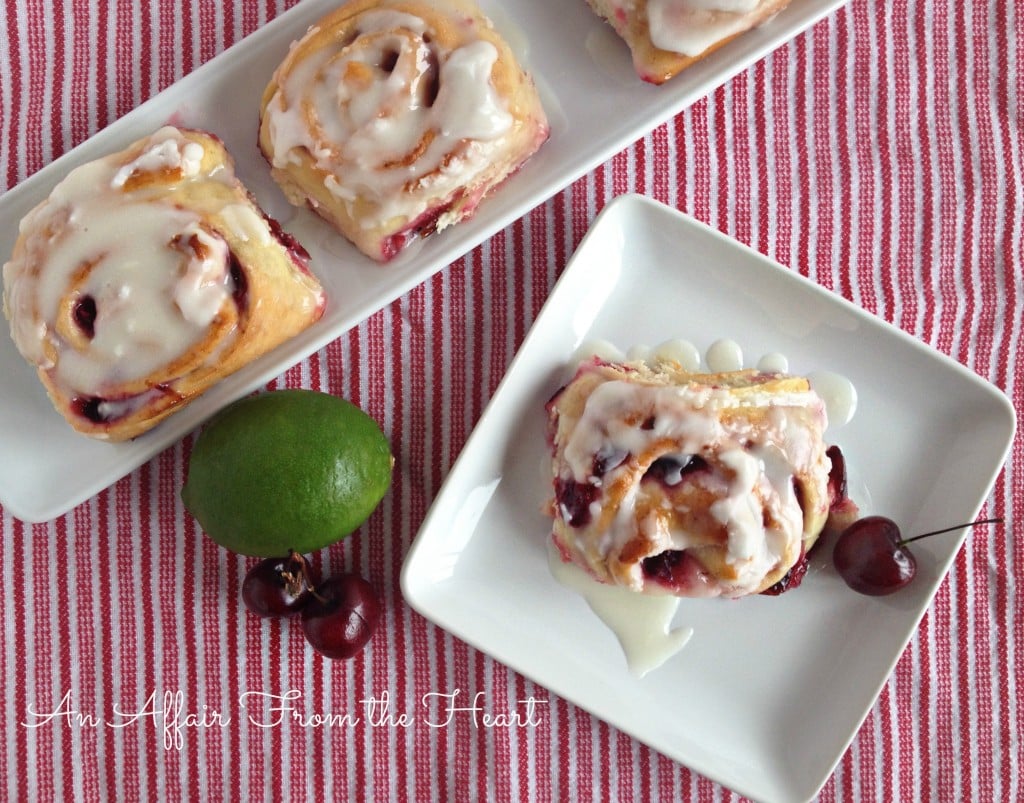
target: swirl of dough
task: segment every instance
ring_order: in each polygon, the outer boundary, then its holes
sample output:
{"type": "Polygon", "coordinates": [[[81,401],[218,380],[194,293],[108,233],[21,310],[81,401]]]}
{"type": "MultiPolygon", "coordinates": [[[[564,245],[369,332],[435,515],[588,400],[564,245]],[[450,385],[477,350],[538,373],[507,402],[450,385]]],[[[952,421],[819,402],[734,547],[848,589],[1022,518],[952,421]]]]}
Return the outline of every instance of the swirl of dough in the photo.
{"type": "Polygon", "coordinates": [[[75,168],[22,222],[13,257],[4,267],[4,305],[16,347],[37,370],[55,404],[77,430],[115,441],[135,436],[282,337],[290,336],[320,317],[324,295],[314,277],[279,242],[272,227],[237,181],[223,145],[208,135],[166,127],[124,151],[75,168]],[[267,275],[286,279],[268,300],[267,275]],[[266,318],[278,311],[272,326],[266,318]]]}
{"type": "Polygon", "coordinates": [[[293,46],[264,93],[259,141],[276,178],[293,204],[309,204],[373,259],[387,260],[408,242],[470,216],[483,196],[534,153],[548,135],[547,121],[532,83],[517,64],[509,48],[479,12],[467,2],[414,2],[359,0],[344,5],[314,26],[293,46]]]}

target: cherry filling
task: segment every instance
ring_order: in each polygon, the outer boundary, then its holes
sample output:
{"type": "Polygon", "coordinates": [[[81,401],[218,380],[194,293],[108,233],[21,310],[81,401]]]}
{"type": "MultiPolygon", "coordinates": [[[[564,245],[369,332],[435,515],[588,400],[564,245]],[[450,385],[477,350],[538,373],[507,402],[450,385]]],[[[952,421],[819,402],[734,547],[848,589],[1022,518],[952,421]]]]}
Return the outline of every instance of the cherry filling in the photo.
{"type": "Polygon", "coordinates": [[[691,596],[703,596],[711,592],[711,584],[707,572],[699,561],[683,550],[668,550],[662,553],[644,558],[641,562],[641,569],[646,578],[658,583],[673,593],[691,596]]]}
{"type": "Polygon", "coordinates": [[[562,513],[563,519],[572,527],[584,527],[591,521],[592,517],[590,507],[597,497],[600,488],[592,484],[557,478],[554,483],[555,489],[555,499],[562,513]]]}
{"type": "Polygon", "coordinates": [[[674,571],[683,561],[685,553],[680,550],[670,550],[644,558],[641,563],[643,572],[646,577],[657,580],[664,585],[671,585],[674,571]]]}
{"type": "Polygon", "coordinates": [[[809,568],[809,559],[807,555],[802,552],[797,561],[783,577],[773,585],[761,592],[761,594],[771,596],[776,596],[800,586],[809,568]]]}
{"type": "Polygon", "coordinates": [[[389,49],[382,54],[379,67],[382,71],[389,74],[393,72],[397,64],[400,55],[398,51],[393,49],[389,49]]]}
{"type": "Polygon", "coordinates": [[[283,230],[279,222],[265,213],[264,218],[273,236],[286,250],[294,262],[305,271],[309,272],[310,255],[295,237],[283,230]]]}
{"type": "Polygon", "coordinates": [[[846,500],[848,492],[847,487],[847,476],[844,455],[838,446],[832,445],[827,448],[826,453],[831,462],[831,466],[828,479],[828,489],[830,504],[834,507],[846,500]]]}
{"type": "Polygon", "coordinates": [[[795,499],[802,512],[806,511],[804,489],[803,484],[799,482],[795,476],[792,479],[792,485],[795,499]]]}
{"type": "Polygon", "coordinates": [[[384,239],[381,245],[381,258],[385,261],[392,259],[409,243],[418,237],[426,237],[436,232],[439,219],[444,214],[455,204],[455,199],[450,202],[428,209],[402,230],[384,239]]]}
{"type": "Polygon", "coordinates": [[[422,104],[428,108],[433,106],[439,93],[440,87],[439,70],[436,53],[431,49],[427,56],[427,68],[424,72],[422,77],[421,100],[422,104]]]}
{"type": "Polygon", "coordinates": [[[245,273],[234,252],[232,250],[229,257],[229,272],[233,286],[232,296],[235,303],[239,310],[245,310],[247,305],[248,285],[245,273]]]}
{"type": "Polygon", "coordinates": [[[104,400],[97,397],[75,397],[71,404],[72,408],[77,415],[93,423],[102,423],[107,420],[102,414],[101,410],[101,406],[104,400]]]}
{"type": "Polygon", "coordinates": [[[644,475],[643,480],[652,480],[657,481],[668,487],[672,487],[681,483],[685,477],[710,469],[710,465],[698,455],[689,456],[665,456],[655,460],[644,475]]]}
{"type": "Polygon", "coordinates": [[[73,308],[73,317],[75,322],[88,339],[92,339],[95,334],[95,323],[97,315],[97,308],[95,300],[91,295],[85,295],[78,299],[73,308]]]}
{"type": "Polygon", "coordinates": [[[72,399],[70,405],[72,412],[94,424],[104,424],[124,418],[138,410],[147,400],[147,393],[165,399],[172,397],[171,403],[180,402],[184,397],[168,383],[158,383],[142,394],[125,396],[120,398],[106,398],[95,396],[77,396],[72,399]]]}
{"type": "MultiPolygon", "coordinates": [[[[833,445],[827,448],[826,453],[832,462],[828,480],[828,489],[830,508],[836,509],[847,501],[847,482],[845,460],[839,447],[833,445]]],[[[761,593],[765,595],[775,596],[798,587],[806,576],[809,566],[809,555],[802,551],[798,560],[779,581],[761,593]]],[[[793,486],[796,498],[801,510],[805,510],[805,498],[803,486],[794,479],[793,486]]]]}

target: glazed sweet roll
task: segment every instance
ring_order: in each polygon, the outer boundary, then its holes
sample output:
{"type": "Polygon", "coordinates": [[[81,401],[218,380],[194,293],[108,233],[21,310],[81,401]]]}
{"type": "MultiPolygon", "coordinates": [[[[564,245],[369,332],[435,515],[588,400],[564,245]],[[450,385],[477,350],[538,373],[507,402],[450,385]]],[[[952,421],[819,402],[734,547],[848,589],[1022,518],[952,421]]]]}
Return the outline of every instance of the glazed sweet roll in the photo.
{"type": "Polygon", "coordinates": [[[395,0],[351,0],[318,22],[293,46],[264,92],[260,117],[259,144],[290,203],[309,206],[373,259],[387,262],[409,243],[472,216],[481,200],[533,155],[548,137],[549,127],[535,87],[501,36],[473,4],[462,0],[427,2],[395,0]]]}
{"type": "Polygon", "coordinates": [[[787,6],[790,0],[587,0],[592,9],[609,23],[629,47],[635,69],[639,76],[650,83],[661,84],[741,34],[763,23],[787,6]]]}
{"type": "Polygon", "coordinates": [[[804,378],[748,370],[717,374],[690,374],[673,362],[610,363],[596,358],[582,364],[573,379],[547,404],[554,491],[548,507],[553,519],[553,540],[563,559],[578,564],[598,580],[640,592],[733,597],[763,592],[778,584],[804,557],[826,525],[832,503],[831,465],[823,435],[827,424],[824,404],[804,378]]]}
{"type": "Polygon", "coordinates": [[[81,433],[115,441],[136,437],[210,387],[213,383],[304,330],[322,315],[325,294],[308,268],[308,254],[261,211],[235,175],[232,160],[219,140],[207,133],[167,127],[119,152],[75,168],[22,222],[11,260],[3,266],[4,308],[17,349],[36,369],[58,411],[81,433]]]}

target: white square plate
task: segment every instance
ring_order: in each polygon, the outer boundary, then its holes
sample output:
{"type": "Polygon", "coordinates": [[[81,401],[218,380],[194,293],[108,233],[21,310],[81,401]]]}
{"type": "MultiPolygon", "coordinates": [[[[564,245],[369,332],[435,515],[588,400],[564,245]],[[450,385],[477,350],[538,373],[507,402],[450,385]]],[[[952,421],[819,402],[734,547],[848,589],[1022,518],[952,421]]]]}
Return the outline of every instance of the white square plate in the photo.
{"type": "Polygon", "coordinates": [[[567,367],[580,344],[597,339],[626,348],[683,337],[704,349],[718,338],[732,338],[750,355],[782,351],[794,371],[833,370],[852,380],[858,392],[858,409],[852,421],[831,434],[871,497],[870,511],[893,517],[908,534],[974,520],[1007,454],[1016,424],[1013,409],[1005,395],[961,365],[822,288],[675,210],[636,196],[624,196],[608,205],[574,255],[434,502],[403,568],[402,585],[407,602],[425,616],[467,642],[666,755],[740,793],[762,801],[806,800],[816,794],[851,741],[923,615],[967,533],[940,536],[914,545],[919,573],[911,585],[891,597],[870,598],[849,590],[830,565],[831,542],[812,552],[810,570],[801,587],[780,596],[682,601],[674,624],[694,627],[694,636],[680,653],[641,679],[630,674],[616,639],[578,596],[557,583],[546,565],[550,523],[540,511],[549,490],[544,404],[572,373],[567,367]]]}
{"type": "Polygon", "coordinates": [[[219,408],[261,386],[420,283],[655,127],[846,2],[842,0],[796,0],[767,25],[744,35],[661,87],[644,84],[634,74],[626,48],[582,0],[555,2],[551,0],[479,1],[536,80],[552,125],[552,137],[538,154],[481,206],[475,218],[429,239],[426,243],[383,268],[363,257],[311,213],[291,209],[273,182],[256,145],[258,103],[267,82],[293,41],[340,0],[306,0],[0,197],[0,262],[12,252],[19,220],[76,165],[118,150],[167,123],[208,129],[221,137],[236,160],[238,175],[253,192],[260,204],[305,246],[329,296],[325,317],[302,335],[218,384],[208,394],[134,442],[114,445],[92,441],[75,433],[53,410],[39,382],[7,336],[0,336],[0,445],[0,501],[11,514],[31,522],[56,517],[112,483],[183,437],[219,408]]]}

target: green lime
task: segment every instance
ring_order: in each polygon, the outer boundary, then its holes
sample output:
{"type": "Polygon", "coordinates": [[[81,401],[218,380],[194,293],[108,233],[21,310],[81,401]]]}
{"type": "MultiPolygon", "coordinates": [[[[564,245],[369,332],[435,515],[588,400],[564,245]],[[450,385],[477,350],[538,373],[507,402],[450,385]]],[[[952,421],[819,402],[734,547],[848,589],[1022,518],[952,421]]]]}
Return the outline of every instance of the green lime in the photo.
{"type": "Polygon", "coordinates": [[[393,461],[388,442],[375,421],[354,404],[326,393],[298,389],[267,392],[235,402],[214,416],[198,436],[190,457],[187,479],[181,493],[186,508],[212,540],[238,554],[265,557],[284,555],[291,548],[302,554],[321,549],[349,535],[370,516],[390,486],[393,461]]]}

